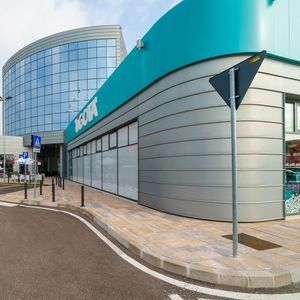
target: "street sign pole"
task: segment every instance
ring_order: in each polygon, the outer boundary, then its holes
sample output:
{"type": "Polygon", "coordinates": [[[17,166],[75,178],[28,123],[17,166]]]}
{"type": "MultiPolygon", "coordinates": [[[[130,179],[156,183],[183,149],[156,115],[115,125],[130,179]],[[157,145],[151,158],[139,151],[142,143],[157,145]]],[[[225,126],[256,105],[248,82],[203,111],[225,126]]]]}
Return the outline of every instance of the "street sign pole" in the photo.
{"type": "Polygon", "coordinates": [[[38,153],[34,152],[34,200],[36,197],[36,160],[37,154],[38,153]]]}
{"type": "Polygon", "coordinates": [[[237,149],[236,126],[236,100],[237,94],[236,96],[235,77],[235,73],[236,69],[232,67],[229,71],[230,81],[230,97],[231,119],[231,131],[232,165],[232,212],[233,234],[233,257],[237,257],[238,253],[238,228],[237,205],[237,149]]]}

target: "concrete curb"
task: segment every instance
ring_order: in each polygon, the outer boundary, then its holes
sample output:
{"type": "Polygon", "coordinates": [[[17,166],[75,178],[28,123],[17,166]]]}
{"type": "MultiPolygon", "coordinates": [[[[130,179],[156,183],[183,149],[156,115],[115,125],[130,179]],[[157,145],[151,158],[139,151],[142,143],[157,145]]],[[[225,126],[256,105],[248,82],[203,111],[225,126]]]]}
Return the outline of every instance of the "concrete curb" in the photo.
{"type": "MultiPolygon", "coordinates": [[[[300,265],[287,266],[287,269],[273,269],[262,271],[236,270],[219,270],[216,268],[202,268],[201,266],[194,264],[187,264],[177,260],[162,256],[158,253],[153,253],[141,245],[139,245],[125,237],[117,230],[105,222],[88,207],[81,208],[67,203],[60,203],[56,202],[52,207],[62,208],[66,208],[83,215],[93,222],[100,226],[105,231],[127,249],[144,261],[155,267],[159,268],[165,271],[203,282],[227,286],[231,286],[251,289],[260,288],[277,288],[290,285],[295,284],[300,282],[300,265]]],[[[41,201],[27,200],[22,200],[17,203],[38,206],[44,206],[41,201]]]]}

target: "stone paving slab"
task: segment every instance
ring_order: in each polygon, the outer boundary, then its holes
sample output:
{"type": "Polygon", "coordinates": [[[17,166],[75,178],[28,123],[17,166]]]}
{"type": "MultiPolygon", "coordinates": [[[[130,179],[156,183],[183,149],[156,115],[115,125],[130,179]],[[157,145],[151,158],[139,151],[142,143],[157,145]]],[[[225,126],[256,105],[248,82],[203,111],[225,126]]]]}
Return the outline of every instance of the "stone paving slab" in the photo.
{"type": "MultiPolygon", "coordinates": [[[[51,186],[45,186],[41,197],[38,190],[36,199],[33,198],[33,190],[28,190],[28,200],[24,200],[24,191],[0,195],[0,200],[27,204],[70,208],[85,215],[95,222],[125,247],[145,261],[152,265],[167,271],[205,282],[248,288],[275,288],[300,282],[300,217],[292,217],[285,220],[240,224],[239,231],[278,244],[283,247],[269,250],[259,251],[239,244],[239,258],[232,258],[232,241],[221,236],[233,233],[231,223],[198,220],[167,214],[139,205],[135,202],[85,186],[85,208],[80,208],[80,184],[65,180],[65,191],[56,186],[56,203],[52,202],[51,186]]],[[[47,178],[46,183],[52,182],[47,178]]]]}

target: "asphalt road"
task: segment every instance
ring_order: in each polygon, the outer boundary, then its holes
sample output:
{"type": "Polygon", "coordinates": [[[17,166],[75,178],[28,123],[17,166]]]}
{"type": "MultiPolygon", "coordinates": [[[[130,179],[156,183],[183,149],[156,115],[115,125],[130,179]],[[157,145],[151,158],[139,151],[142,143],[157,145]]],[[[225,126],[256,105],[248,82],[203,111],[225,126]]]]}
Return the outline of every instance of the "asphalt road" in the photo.
{"type": "Polygon", "coordinates": [[[203,295],[198,294],[175,287],[146,274],[130,265],[118,256],[103,242],[81,222],[72,217],[65,214],[36,209],[20,207],[6,207],[0,206],[0,299],[117,299],[147,299],[172,299],[169,295],[178,295],[182,298],[172,298],[176,299],[190,299],[207,298],[203,295]]]}

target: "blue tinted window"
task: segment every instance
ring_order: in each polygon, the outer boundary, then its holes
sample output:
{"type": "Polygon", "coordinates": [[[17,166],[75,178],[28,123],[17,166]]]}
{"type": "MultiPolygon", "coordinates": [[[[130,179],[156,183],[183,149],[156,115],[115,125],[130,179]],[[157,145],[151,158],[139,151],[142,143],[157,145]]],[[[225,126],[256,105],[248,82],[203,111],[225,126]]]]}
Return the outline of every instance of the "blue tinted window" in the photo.
{"type": "Polygon", "coordinates": [[[47,66],[52,64],[52,57],[51,56],[47,56],[46,58],[45,56],[45,65],[47,66]]]}
{"type": "Polygon", "coordinates": [[[67,62],[69,59],[69,52],[65,52],[61,53],[61,62],[67,62]]]}
{"type": "Polygon", "coordinates": [[[86,59],[84,60],[79,60],[78,63],[78,69],[86,69],[87,67],[87,60],[86,59]]]}
{"type": "Polygon", "coordinates": [[[85,79],[87,79],[88,75],[88,74],[87,70],[79,70],[78,73],[78,77],[80,80],[85,79]]]}
{"type": "Polygon", "coordinates": [[[61,82],[65,82],[69,80],[69,73],[67,72],[62,73],[60,74],[60,78],[61,82]]]}
{"type": "MultiPolygon", "coordinates": [[[[45,124],[48,124],[52,123],[52,115],[45,115],[45,124]]],[[[48,105],[46,108],[45,106],[45,112],[47,108],[48,109],[49,109],[48,105]]],[[[52,112],[52,105],[51,107],[51,114],[52,112]]]]}
{"type": "Polygon", "coordinates": [[[49,86],[45,86],[45,95],[48,95],[52,93],[52,85],[47,85],[49,86]]]}
{"type": "Polygon", "coordinates": [[[107,55],[108,57],[112,56],[116,56],[116,48],[114,47],[108,47],[107,50],[107,55]]]}
{"type": "Polygon", "coordinates": [[[77,50],[72,50],[74,51],[70,51],[69,54],[69,59],[72,60],[77,60],[78,54],[77,50]]]}
{"type": "Polygon", "coordinates": [[[77,61],[70,61],[69,64],[69,69],[70,71],[77,70],[77,61]]]}
{"type": "Polygon", "coordinates": [[[59,113],[60,111],[60,105],[58,104],[53,104],[52,109],[53,113],[59,113]]]}
{"type": "Polygon", "coordinates": [[[60,72],[60,65],[58,64],[54,64],[56,65],[52,65],[52,73],[54,74],[60,72]]]}
{"type": "Polygon", "coordinates": [[[107,67],[116,67],[116,58],[114,57],[111,57],[107,58],[107,67]]]}
{"type": "Polygon", "coordinates": [[[52,83],[55,84],[60,82],[60,74],[56,74],[52,75],[52,83]]]}
{"type": "Polygon", "coordinates": [[[69,89],[69,83],[68,82],[64,82],[62,83],[61,84],[61,92],[67,92],[69,89]]]}
{"type": "Polygon", "coordinates": [[[65,113],[65,115],[69,115],[65,112],[67,112],[69,108],[69,102],[64,102],[62,103],[61,104],[61,108],[60,106],[61,112],[61,113],[65,113]]]}
{"type": "Polygon", "coordinates": [[[40,58],[38,61],[38,68],[44,67],[45,66],[45,62],[44,58],[40,58]]]}
{"type": "Polygon", "coordinates": [[[59,53],[60,53],[60,47],[59,46],[57,47],[52,48],[52,54],[59,53]]]}
{"type": "Polygon", "coordinates": [[[78,48],[78,43],[76,42],[72,43],[70,43],[69,46],[69,50],[77,50],[78,48]]]}
{"type": "Polygon", "coordinates": [[[49,85],[52,84],[52,76],[46,76],[45,79],[45,85],[49,85]]]}
{"type": "Polygon", "coordinates": [[[88,77],[89,79],[93,79],[97,77],[97,69],[89,69],[88,72],[88,77]]]}
{"type": "Polygon", "coordinates": [[[82,42],[78,42],[78,49],[87,48],[87,44],[88,45],[87,41],[80,41],[82,42]]]}
{"type": "Polygon", "coordinates": [[[45,131],[52,131],[52,124],[48,124],[50,125],[45,125],[45,131]]]}
{"type": "Polygon", "coordinates": [[[65,72],[68,71],[69,67],[68,66],[68,62],[63,62],[65,63],[61,63],[61,72],[65,72]]]}
{"type": "Polygon", "coordinates": [[[52,54],[52,49],[51,48],[46,50],[45,51],[45,56],[48,56],[52,54]]]}
{"type": "Polygon", "coordinates": [[[98,72],[98,73],[99,76],[97,77],[102,78],[107,78],[106,68],[100,68],[98,72]]]}
{"type": "Polygon", "coordinates": [[[52,66],[50,65],[51,66],[46,66],[45,69],[45,76],[53,74],[52,73],[52,66]]]}
{"type": "Polygon", "coordinates": [[[60,123],[60,114],[58,113],[54,113],[53,116],[53,122],[56,123],[60,123]]]}
{"type": "Polygon", "coordinates": [[[60,54],[56,54],[52,55],[52,64],[55,64],[60,63],[60,54]]]}
{"type": "Polygon", "coordinates": [[[97,48],[89,48],[88,51],[88,57],[91,58],[98,56],[97,55],[97,48]]]}
{"type": "Polygon", "coordinates": [[[53,84],[52,89],[54,94],[55,93],[59,93],[60,91],[60,84],[59,83],[57,84],[53,84]]]}
{"type": "Polygon", "coordinates": [[[97,56],[100,57],[106,57],[107,55],[106,48],[104,47],[100,48],[97,48],[97,56]]]}
{"type": "Polygon", "coordinates": [[[69,75],[70,81],[71,81],[79,79],[78,78],[78,71],[70,71],[69,73],[70,77],[69,75]]]}
{"type": "Polygon", "coordinates": [[[69,100],[69,93],[65,92],[66,93],[61,93],[60,98],[61,98],[61,102],[68,102],[69,100]]]}
{"type": "MultiPolygon", "coordinates": [[[[52,95],[47,95],[49,96],[45,96],[45,104],[52,104],[52,95]]],[[[46,112],[47,114],[47,109],[46,112]]]]}
{"type": "Polygon", "coordinates": [[[76,81],[72,81],[69,83],[70,91],[78,90],[78,82],[76,81]]]}
{"type": "Polygon", "coordinates": [[[107,46],[116,46],[116,40],[114,39],[111,39],[107,40],[107,46]]]}
{"type": "Polygon", "coordinates": [[[87,88],[87,80],[80,80],[78,85],[80,92],[82,90],[86,90],[87,88]]]}
{"type": "Polygon", "coordinates": [[[107,77],[110,77],[113,72],[114,72],[115,68],[107,68],[107,77]]]}
{"type": "Polygon", "coordinates": [[[87,49],[80,49],[82,50],[78,50],[78,59],[86,59],[87,57],[87,52],[88,54],[87,49]]]}
{"type": "Polygon", "coordinates": [[[60,52],[68,51],[69,49],[68,44],[64,44],[66,45],[61,45],[60,48],[60,52]]]}
{"type": "Polygon", "coordinates": [[[89,59],[88,60],[88,68],[96,68],[97,64],[97,62],[96,58],[91,58],[89,59]]]}
{"type": "Polygon", "coordinates": [[[96,47],[97,43],[97,41],[95,40],[91,40],[89,41],[88,42],[88,47],[96,47]]]}
{"type": "Polygon", "coordinates": [[[105,47],[106,45],[106,40],[104,39],[100,39],[102,40],[97,40],[97,46],[100,47],[98,46],[102,47],[105,47]]]}
{"type": "Polygon", "coordinates": [[[93,89],[97,88],[97,83],[95,79],[89,79],[88,82],[88,89],[93,89]]]}

